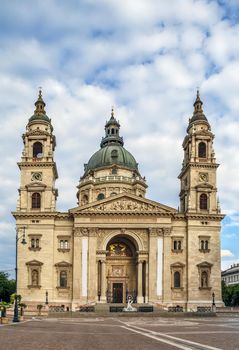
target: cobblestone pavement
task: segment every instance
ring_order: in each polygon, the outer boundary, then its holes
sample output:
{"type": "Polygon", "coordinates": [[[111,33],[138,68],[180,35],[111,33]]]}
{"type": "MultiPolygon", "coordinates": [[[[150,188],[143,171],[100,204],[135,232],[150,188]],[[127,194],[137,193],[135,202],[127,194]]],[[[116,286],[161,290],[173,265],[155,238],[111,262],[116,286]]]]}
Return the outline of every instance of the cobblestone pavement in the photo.
{"type": "Polygon", "coordinates": [[[55,349],[60,350],[95,350],[106,350],[110,349],[117,350],[131,349],[144,350],[172,350],[176,349],[191,350],[239,350],[239,317],[232,316],[207,318],[163,318],[159,317],[135,318],[100,318],[55,319],[34,319],[16,324],[4,325],[0,325],[0,350],[39,350],[51,350],[55,349]]]}

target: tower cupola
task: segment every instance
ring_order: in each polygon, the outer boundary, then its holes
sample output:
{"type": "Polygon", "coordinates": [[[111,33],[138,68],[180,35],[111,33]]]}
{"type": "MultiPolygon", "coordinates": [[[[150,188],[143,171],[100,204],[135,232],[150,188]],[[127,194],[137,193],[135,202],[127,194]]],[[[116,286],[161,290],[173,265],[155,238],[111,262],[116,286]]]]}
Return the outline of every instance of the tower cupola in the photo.
{"type": "Polygon", "coordinates": [[[119,132],[120,126],[119,122],[115,119],[114,112],[114,108],[112,107],[111,113],[111,117],[109,121],[105,123],[105,136],[106,137],[102,138],[101,145],[100,143],[101,148],[113,143],[118,144],[119,144],[122,146],[124,145],[123,138],[119,136],[119,132]]]}
{"type": "Polygon", "coordinates": [[[49,123],[51,123],[51,119],[46,115],[45,107],[46,105],[42,97],[42,91],[40,87],[39,91],[38,98],[36,102],[35,103],[35,108],[33,116],[32,115],[29,119],[29,123],[30,122],[37,120],[37,121],[40,120],[45,121],[49,123]]]}
{"type": "Polygon", "coordinates": [[[199,123],[207,124],[207,125],[210,130],[210,126],[207,119],[205,115],[202,107],[203,103],[200,98],[199,90],[197,90],[196,101],[195,99],[194,106],[194,110],[193,115],[189,120],[189,125],[187,131],[189,131],[192,126],[196,124],[201,124],[199,123]]]}

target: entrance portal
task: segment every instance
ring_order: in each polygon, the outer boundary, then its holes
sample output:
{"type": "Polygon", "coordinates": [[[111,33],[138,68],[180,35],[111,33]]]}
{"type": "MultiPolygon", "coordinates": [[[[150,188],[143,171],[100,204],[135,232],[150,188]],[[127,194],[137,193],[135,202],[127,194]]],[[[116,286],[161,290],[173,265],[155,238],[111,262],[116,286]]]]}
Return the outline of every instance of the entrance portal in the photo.
{"type": "Polygon", "coordinates": [[[118,235],[111,239],[107,245],[106,266],[106,278],[107,288],[106,292],[107,302],[112,303],[127,303],[127,295],[134,295],[136,299],[137,289],[137,278],[136,249],[135,244],[131,241],[130,237],[122,235],[118,235]]]}
{"type": "Polygon", "coordinates": [[[113,303],[122,303],[123,301],[123,283],[113,283],[113,303]]]}

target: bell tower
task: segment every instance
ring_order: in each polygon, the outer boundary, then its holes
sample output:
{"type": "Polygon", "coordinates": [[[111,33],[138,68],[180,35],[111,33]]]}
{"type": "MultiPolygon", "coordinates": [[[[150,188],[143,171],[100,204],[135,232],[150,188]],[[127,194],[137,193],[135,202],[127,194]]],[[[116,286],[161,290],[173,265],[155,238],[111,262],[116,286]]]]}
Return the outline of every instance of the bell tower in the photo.
{"type": "Polygon", "coordinates": [[[220,208],[219,201],[217,198],[216,175],[216,171],[219,165],[216,162],[213,146],[213,141],[214,137],[209,123],[203,111],[202,107],[203,103],[200,98],[199,91],[197,91],[197,95],[194,104],[194,110],[193,115],[189,120],[189,124],[187,130],[187,134],[183,141],[184,157],[182,165],[182,169],[179,178],[181,182],[180,201],[180,211],[189,213],[216,214],[220,214],[220,208]]]}
{"type": "Polygon", "coordinates": [[[55,180],[58,178],[56,165],[54,161],[54,152],[56,144],[56,140],[53,134],[53,128],[51,122],[45,111],[45,103],[42,97],[42,92],[40,88],[37,101],[35,103],[35,110],[33,116],[31,116],[26,127],[26,131],[22,136],[24,145],[21,160],[18,164],[21,172],[21,176],[19,192],[19,197],[17,203],[17,212],[52,212],[56,210],[56,200],[58,193],[55,187],[55,180]]]}

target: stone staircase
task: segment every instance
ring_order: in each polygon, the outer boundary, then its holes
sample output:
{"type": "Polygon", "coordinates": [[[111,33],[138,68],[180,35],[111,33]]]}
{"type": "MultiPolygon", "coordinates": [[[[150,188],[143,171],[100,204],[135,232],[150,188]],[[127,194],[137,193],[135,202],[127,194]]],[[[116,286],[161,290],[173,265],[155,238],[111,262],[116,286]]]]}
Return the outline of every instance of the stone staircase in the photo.
{"type": "Polygon", "coordinates": [[[121,310],[128,305],[124,304],[118,304],[112,303],[100,304],[100,303],[95,305],[95,315],[102,316],[151,316],[155,316],[167,312],[151,304],[132,304],[133,307],[137,309],[137,311],[132,311],[128,312],[121,310]]]}
{"type": "Polygon", "coordinates": [[[126,312],[122,309],[127,306],[126,304],[104,303],[99,303],[95,305],[89,305],[88,312],[87,310],[87,306],[83,306],[83,311],[67,312],[52,312],[48,314],[48,317],[53,318],[74,318],[97,317],[148,317],[161,316],[168,313],[160,308],[151,304],[133,304],[132,306],[138,310],[138,311],[126,312]],[[143,307],[144,311],[139,311],[139,308],[142,310],[143,307]],[[92,312],[92,306],[93,306],[94,310],[92,312]],[[153,307],[153,312],[152,310],[153,307]]]}

